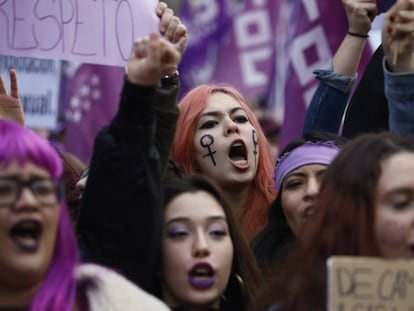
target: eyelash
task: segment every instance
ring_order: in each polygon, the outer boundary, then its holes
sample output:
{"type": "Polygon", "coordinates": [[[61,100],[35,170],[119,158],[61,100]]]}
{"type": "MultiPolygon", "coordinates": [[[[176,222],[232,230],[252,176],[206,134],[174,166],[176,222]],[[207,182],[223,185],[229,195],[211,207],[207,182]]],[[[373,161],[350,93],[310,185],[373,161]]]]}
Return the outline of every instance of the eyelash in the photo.
{"type": "Polygon", "coordinates": [[[223,229],[213,229],[215,230],[210,230],[209,233],[211,235],[219,237],[222,237],[227,235],[227,231],[223,229]]]}
{"type": "MultiPolygon", "coordinates": [[[[182,239],[190,235],[190,232],[185,230],[179,231],[168,231],[167,233],[167,237],[171,239],[182,239]]],[[[227,230],[223,229],[211,229],[213,230],[208,230],[208,234],[213,236],[219,238],[226,236],[228,234],[227,230]]]]}
{"type": "Polygon", "coordinates": [[[284,188],[287,189],[294,189],[302,185],[302,182],[300,181],[290,181],[292,182],[287,182],[284,188]]]}
{"type": "Polygon", "coordinates": [[[208,129],[212,128],[217,124],[219,123],[216,121],[210,120],[208,121],[207,121],[200,126],[200,129],[208,129]]]}
{"type": "MultiPolygon", "coordinates": [[[[208,129],[212,128],[219,123],[218,121],[210,120],[205,122],[200,126],[200,129],[208,129]]],[[[243,123],[247,123],[249,121],[247,117],[240,115],[242,116],[237,116],[232,119],[234,121],[232,122],[243,124],[243,123]]]]}
{"type": "Polygon", "coordinates": [[[242,116],[237,116],[232,120],[235,122],[240,123],[244,123],[248,122],[248,118],[244,116],[240,115],[242,116]]]}
{"type": "Polygon", "coordinates": [[[183,238],[189,235],[189,232],[184,230],[180,231],[168,231],[167,233],[167,237],[173,239],[178,239],[183,238]]]}
{"type": "Polygon", "coordinates": [[[392,205],[395,210],[403,210],[411,206],[413,202],[412,201],[407,199],[408,200],[401,200],[394,203],[392,205]]]}

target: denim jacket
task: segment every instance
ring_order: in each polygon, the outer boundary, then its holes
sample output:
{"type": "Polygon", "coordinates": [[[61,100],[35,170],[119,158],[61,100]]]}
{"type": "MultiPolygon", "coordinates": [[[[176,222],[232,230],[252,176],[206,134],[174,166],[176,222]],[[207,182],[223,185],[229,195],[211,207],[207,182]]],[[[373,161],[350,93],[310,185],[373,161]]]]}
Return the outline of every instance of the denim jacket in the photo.
{"type": "Polygon", "coordinates": [[[389,115],[389,128],[391,132],[403,133],[414,139],[414,72],[408,73],[391,73],[387,67],[385,57],[383,61],[385,94],[388,101],[389,115]]]}
{"type": "Polygon", "coordinates": [[[338,133],[340,129],[342,119],[348,100],[351,91],[356,79],[356,76],[347,76],[338,74],[333,71],[332,60],[329,64],[328,68],[315,70],[314,73],[320,81],[309,105],[306,112],[303,129],[303,133],[312,130],[326,131],[329,132],[338,133]]]}

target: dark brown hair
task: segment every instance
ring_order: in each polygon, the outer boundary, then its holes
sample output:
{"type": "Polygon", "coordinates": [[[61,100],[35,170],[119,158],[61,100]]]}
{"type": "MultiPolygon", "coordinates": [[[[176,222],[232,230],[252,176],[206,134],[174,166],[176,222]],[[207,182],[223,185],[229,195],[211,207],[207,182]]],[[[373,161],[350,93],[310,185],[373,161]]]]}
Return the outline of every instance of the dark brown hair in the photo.
{"type": "Polygon", "coordinates": [[[250,310],[254,309],[257,303],[257,294],[260,284],[259,274],[255,259],[239,223],[236,218],[233,211],[213,182],[207,178],[195,175],[197,176],[173,179],[168,180],[168,184],[165,185],[164,194],[164,208],[172,200],[179,195],[185,193],[191,192],[203,191],[213,196],[220,204],[226,216],[228,226],[234,250],[232,268],[232,272],[221,302],[221,308],[225,310],[250,310]],[[240,281],[237,276],[241,277],[242,283],[240,281]]]}
{"type": "Polygon", "coordinates": [[[317,212],[315,219],[305,228],[306,232],[297,247],[288,256],[279,277],[269,289],[264,306],[276,304],[279,310],[324,310],[326,303],[326,259],[333,255],[368,256],[380,256],[374,233],[374,228],[376,213],[375,197],[378,181],[381,175],[381,166],[384,161],[396,154],[402,152],[414,152],[414,141],[396,134],[384,133],[379,134],[365,134],[347,143],[328,168],[324,177],[316,204],[317,212]]]}

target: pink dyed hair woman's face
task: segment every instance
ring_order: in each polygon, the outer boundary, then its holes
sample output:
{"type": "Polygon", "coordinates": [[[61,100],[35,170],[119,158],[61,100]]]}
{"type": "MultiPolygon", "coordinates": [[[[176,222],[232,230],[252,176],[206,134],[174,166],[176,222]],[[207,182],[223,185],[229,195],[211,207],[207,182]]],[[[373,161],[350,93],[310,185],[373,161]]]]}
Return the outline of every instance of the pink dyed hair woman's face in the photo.
{"type": "Polygon", "coordinates": [[[247,185],[253,181],[256,175],[259,158],[259,149],[257,133],[250,121],[248,115],[237,100],[230,95],[220,92],[215,92],[208,99],[206,107],[201,114],[196,124],[196,129],[193,142],[196,150],[196,161],[199,172],[213,179],[222,187],[241,184],[247,185]]]}

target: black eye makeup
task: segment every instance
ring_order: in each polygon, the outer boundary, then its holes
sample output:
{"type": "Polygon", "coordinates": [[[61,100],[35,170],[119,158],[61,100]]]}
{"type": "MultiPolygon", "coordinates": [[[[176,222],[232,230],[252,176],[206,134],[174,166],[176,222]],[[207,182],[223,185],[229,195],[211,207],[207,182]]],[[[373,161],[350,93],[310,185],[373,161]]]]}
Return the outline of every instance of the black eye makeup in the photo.
{"type": "Polygon", "coordinates": [[[218,123],[217,121],[213,120],[208,120],[206,121],[201,123],[201,126],[200,124],[199,129],[207,129],[214,128],[218,123]]]}
{"type": "Polygon", "coordinates": [[[240,115],[233,117],[233,121],[237,123],[247,123],[249,121],[247,117],[244,115],[240,115]]]}

